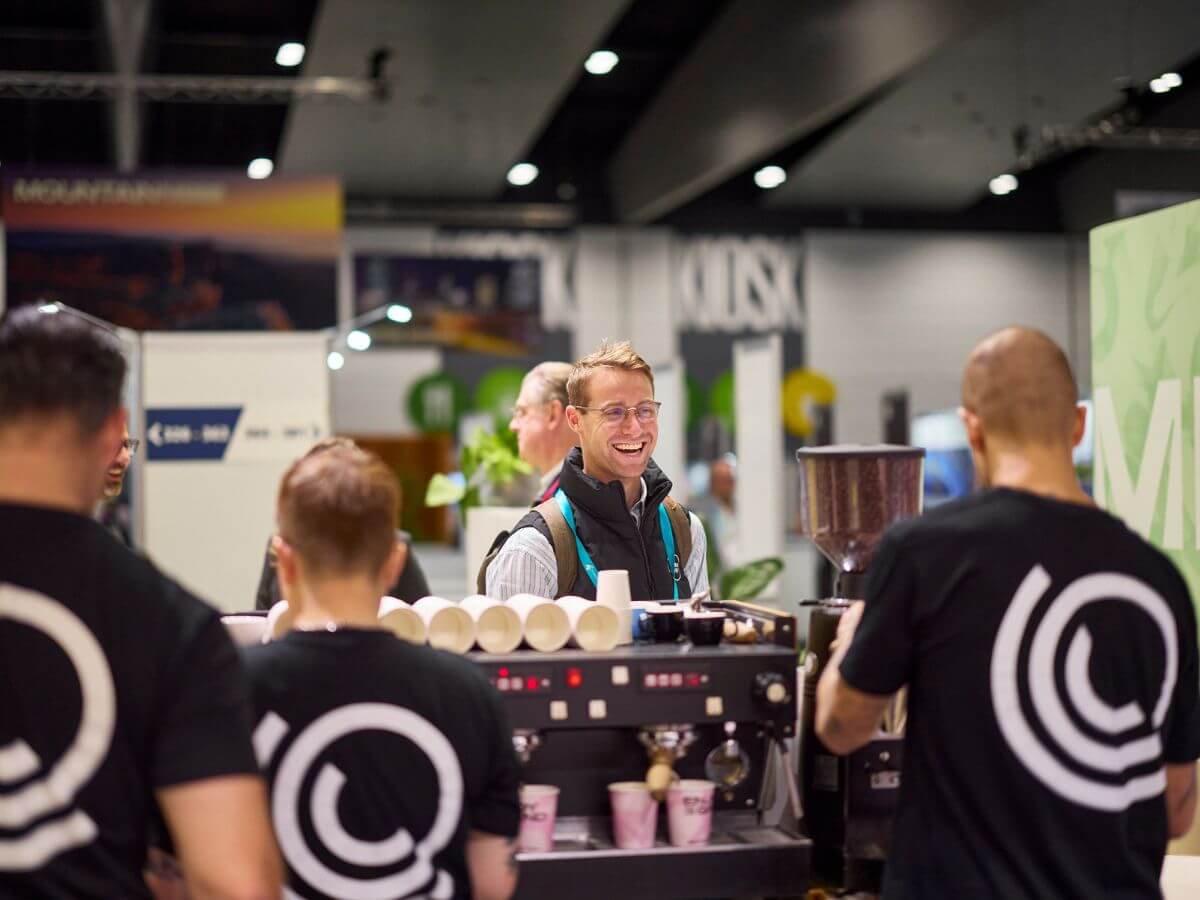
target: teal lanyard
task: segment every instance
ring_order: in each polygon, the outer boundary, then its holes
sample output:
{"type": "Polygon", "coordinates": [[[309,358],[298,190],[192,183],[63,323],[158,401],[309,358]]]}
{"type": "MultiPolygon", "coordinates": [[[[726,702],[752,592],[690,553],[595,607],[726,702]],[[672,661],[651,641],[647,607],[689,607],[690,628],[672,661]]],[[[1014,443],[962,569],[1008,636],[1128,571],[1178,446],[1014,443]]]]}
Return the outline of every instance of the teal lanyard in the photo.
{"type": "MultiPolygon", "coordinates": [[[[598,569],[579,537],[572,508],[563,490],[559,488],[555,493],[554,497],[575,539],[579,561],[594,587],[598,584],[598,569]]],[[[673,578],[673,599],[679,601],[679,583],[681,579],[681,566],[675,550],[675,541],[668,514],[664,505],[659,505],[660,528],[663,538],[668,566],[673,578]]]]}

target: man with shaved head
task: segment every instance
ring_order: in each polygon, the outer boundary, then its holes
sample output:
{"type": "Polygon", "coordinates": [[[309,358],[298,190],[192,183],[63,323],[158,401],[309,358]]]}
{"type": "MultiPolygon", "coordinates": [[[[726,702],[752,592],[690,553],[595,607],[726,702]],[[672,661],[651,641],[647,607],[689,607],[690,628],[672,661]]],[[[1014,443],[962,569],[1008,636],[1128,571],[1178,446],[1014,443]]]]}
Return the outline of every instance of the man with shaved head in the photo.
{"type": "Polygon", "coordinates": [[[1160,898],[1159,875],[1168,839],[1187,832],[1196,809],[1196,761],[1200,756],[1200,687],[1195,616],[1186,584],[1168,558],[1092,503],[1075,478],[1071,450],[1082,438],[1085,421],[1067,358],[1053,340],[1036,330],[1012,327],[986,337],[970,354],[963,378],[961,411],[981,492],[895,526],[883,537],[869,572],[865,599],[843,615],[835,648],[817,689],[817,732],[827,749],[847,754],[870,740],[893,693],[909,688],[901,793],[885,875],[884,897],[1059,898],[1160,898]]]}

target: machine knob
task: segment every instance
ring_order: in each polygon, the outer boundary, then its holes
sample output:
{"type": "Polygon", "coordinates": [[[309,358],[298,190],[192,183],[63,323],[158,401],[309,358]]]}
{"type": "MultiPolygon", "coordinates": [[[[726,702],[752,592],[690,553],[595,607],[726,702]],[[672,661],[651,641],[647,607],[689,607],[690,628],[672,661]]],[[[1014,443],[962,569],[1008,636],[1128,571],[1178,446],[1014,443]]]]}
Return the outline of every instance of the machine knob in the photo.
{"type": "Polygon", "coordinates": [[[781,705],[789,701],[791,695],[787,681],[784,676],[776,672],[762,672],[755,677],[754,690],[755,696],[760,700],[768,704],[776,706],[781,705]]]}

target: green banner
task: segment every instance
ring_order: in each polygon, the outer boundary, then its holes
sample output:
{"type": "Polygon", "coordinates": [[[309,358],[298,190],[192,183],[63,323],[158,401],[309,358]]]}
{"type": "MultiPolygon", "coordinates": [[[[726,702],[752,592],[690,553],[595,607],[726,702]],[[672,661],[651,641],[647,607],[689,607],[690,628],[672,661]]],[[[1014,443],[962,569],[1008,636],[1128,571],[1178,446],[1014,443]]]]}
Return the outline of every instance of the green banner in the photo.
{"type": "Polygon", "coordinates": [[[1167,553],[1187,579],[1194,599],[1200,602],[1200,532],[1197,528],[1197,512],[1200,508],[1200,458],[1197,454],[1200,401],[1200,202],[1193,202],[1093,229],[1090,238],[1094,423],[1095,445],[1094,488],[1097,501],[1167,553]]]}

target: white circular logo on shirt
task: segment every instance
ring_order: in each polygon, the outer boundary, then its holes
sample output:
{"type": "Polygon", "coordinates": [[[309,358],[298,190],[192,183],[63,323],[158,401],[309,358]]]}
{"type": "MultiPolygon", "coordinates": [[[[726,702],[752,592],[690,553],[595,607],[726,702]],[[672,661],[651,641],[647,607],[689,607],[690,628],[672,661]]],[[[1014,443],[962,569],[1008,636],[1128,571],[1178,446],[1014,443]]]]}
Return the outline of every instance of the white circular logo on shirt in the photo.
{"type": "MultiPolygon", "coordinates": [[[[38,821],[37,826],[15,838],[0,838],[0,871],[27,871],[39,868],[61,852],[90,843],[98,835],[97,826],[85,812],[75,806],[75,796],[101,766],[110,746],[116,722],[115,690],[111,671],[100,644],[80,619],[66,607],[38,592],[3,583],[0,587],[0,619],[8,619],[42,632],[61,649],[74,668],[81,692],[81,717],[71,743],[56,761],[44,761],[20,736],[0,747],[0,830],[19,831],[38,821]],[[6,787],[22,784],[10,793],[6,787]]],[[[27,672],[27,689],[21,702],[36,707],[37,673],[27,672]]],[[[12,697],[0,702],[13,703],[12,697]]]]}
{"type": "Polygon", "coordinates": [[[1050,575],[1038,564],[1023,579],[1003,619],[994,644],[991,666],[991,694],[997,722],[1010,749],[1034,776],[1058,795],[1081,806],[1109,812],[1121,812],[1133,804],[1162,794],[1167,784],[1161,764],[1148,774],[1125,775],[1128,770],[1159,761],[1163,753],[1159,731],[1165,719],[1178,672],[1178,645],[1174,618],[1164,598],[1140,580],[1117,573],[1096,573],[1075,580],[1052,601],[1031,635],[1027,635],[1033,612],[1051,583],[1050,575]],[[1130,603],[1143,611],[1160,630],[1166,655],[1162,686],[1153,710],[1144,710],[1131,701],[1115,708],[1097,695],[1089,675],[1093,639],[1086,625],[1080,624],[1067,644],[1068,626],[1079,611],[1089,603],[1114,600],[1130,603]],[[1021,702],[1019,660],[1027,636],[1030,641],[1026,679],[1034,712],[1055,746],[1046,746],[1028,721],[1021,702]],[[1068,704],[1077,716],[1112,741],[1099,741],[1080,730],[1068,711],[1068,704]],[[1061,696],[1055,670],[1061,647],[1065,652],[1064,678],[1066,697],[1061,696]],[[1108,781],[1089,777],[1062,762],[1063,754],[1076,766],[1108,775],[1108,781]],[[1119,736],[1140,727],[1143,735],[1122,740],[1119,736]],[[1144,734],[1147,721],[1153,730],[1144,734]]]}
{"type": "MultiPolygon", "coordinates": [[[[446,900],[453,894],[453,879],[447,872],[434,869],[430,860],[452,840],[462,815],[464,796],[463,778],[456,753],[444,735],[423,717],[402,707],[381,703],[357,703],[327,711],[303,730],[285,752],[272,784],[272,814],[281,849],[293,870],[311,886],[331,896],[384,900],[411,895],[435,879],[432,900],[446,900]],[[347,775],[327,761],[318,770],[308,801],[311,826],[326,855],[363,868],[392,867],[410,857],[407,867],[377,878],[357,878],[336,872],[327,866],[305,840],[300,821],[301,794],[311,768],[330,745],[358,731],[383,731],[407,738],[429,758],[438,780],[438,807],[428,833],[416,841],[403,826],[381,841],[365,841],[346,832],[337,808],[347,775]]],[[[268,712],[255,730],[254,741],[260,765],[265,767],[289,727],[275,712],[268,712]]]]}

